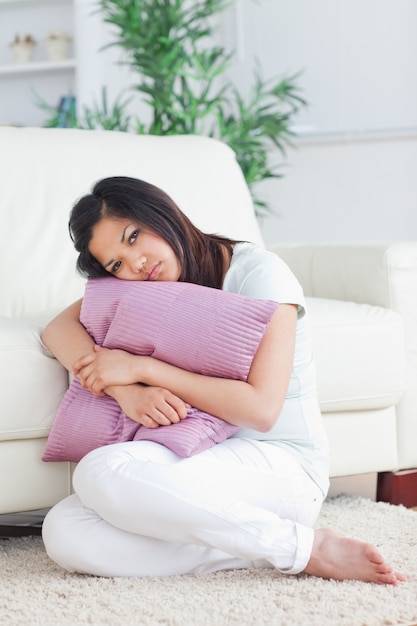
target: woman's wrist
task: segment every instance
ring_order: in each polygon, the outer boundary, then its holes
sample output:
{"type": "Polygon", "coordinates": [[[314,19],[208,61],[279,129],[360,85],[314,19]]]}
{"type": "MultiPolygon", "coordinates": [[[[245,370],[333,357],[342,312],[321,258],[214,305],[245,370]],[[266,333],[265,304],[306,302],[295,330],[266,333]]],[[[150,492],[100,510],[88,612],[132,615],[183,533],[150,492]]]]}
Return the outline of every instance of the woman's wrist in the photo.
{"type": "Polygon", "coordinates": [[[154,364],[156,360],[152,357],[144,356],[137,356],[136,359],[136,374],[135,378],[137,382],[148,385],[155,385],[154,374],[155,369],[154,364]]]}
{"type": "Polygon", "coordinates": [[[109,396],[110,396],[117,401],[123,391],[123,386],[119,385],[110,385],[104,389],[104,393],[109,396]]]}

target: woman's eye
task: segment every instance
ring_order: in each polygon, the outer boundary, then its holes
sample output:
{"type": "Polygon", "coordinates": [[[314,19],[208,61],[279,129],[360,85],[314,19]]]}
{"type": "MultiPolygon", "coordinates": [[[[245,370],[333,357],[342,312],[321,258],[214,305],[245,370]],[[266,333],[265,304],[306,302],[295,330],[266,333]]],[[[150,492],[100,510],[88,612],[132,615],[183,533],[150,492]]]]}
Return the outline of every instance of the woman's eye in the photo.
{"type": "Polygon", "coordinates": [[[134,243],[138,235],[139,231],[138,229],[132,232],[128,240],[130,245],[131,244],[134,243]]]}
{"type": "Polygon", "coordinates": [[[117,261],[112,267],[111,269],[111,273],[116,273],[120,267],[121,265],[121,261],[117,261]]]}

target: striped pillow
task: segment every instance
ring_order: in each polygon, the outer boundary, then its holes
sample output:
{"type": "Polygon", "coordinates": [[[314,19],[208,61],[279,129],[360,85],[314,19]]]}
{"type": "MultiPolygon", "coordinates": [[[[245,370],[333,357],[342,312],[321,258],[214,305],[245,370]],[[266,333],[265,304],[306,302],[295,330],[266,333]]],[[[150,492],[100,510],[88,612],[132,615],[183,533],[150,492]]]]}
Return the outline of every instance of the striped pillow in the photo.
{"type": "MultiPolygon", "coordinates": [[[[87,280],[80,317],[81,321],[97,344],[109,348],[118,348],[140,355],[149,355],[187,370],[206,375],[233,379],[246,380],[256,351],[271,317],[277,306],[276,302],[255,299],[206,287],[180,282],[159,282],[123,281],[112,277],[87,280]]],[[[97,397],[82,387],[75,377],[63,398],[53,423],[42,459],[46,461],[78,461],[91,450],[104,445],[131,440],[151,440],[164,445],[184,458],[202,451],[234,434],[237,427],[196,408],[189,409],[187,417],[178,423],[156,428],[147,428],[128,418],[114,399],[108,396],[97,397]]]]}

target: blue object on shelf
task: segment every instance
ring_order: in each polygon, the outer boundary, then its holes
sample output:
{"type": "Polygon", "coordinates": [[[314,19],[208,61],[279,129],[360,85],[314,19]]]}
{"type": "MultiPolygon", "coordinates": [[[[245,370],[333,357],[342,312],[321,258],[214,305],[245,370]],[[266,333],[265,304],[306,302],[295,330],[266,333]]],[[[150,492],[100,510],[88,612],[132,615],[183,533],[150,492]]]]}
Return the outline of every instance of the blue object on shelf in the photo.
{"type": "Polygon", "coordinates": [[[76,119],[76,100],[75,96],[63,96],[60,101],[58,108],[58,122],[57,126],[60,128],[68,128],[74,124],[70,123],[76,119]]]}

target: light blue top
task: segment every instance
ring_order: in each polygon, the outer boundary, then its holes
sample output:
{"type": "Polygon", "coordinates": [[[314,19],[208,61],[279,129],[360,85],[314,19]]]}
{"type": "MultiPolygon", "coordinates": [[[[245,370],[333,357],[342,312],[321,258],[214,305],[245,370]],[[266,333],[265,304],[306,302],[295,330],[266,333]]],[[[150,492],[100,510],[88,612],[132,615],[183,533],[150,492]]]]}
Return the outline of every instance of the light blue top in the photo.
{"type": "Polygon", "coordinates": [[[285,403],[273,428],[267,434],[241,427],[235,436],[267,441],[291,451],[296,457],[304,469],[326,495],[329,484],[329,456],[328,445],[317,397],[315,369],[311,346],[309,325],[302,288],[288,266],[274,253],[262,249],[250,243],[240,243],[235,246],[231,264],[224,281],[223,289],[255,298],[271,300],[281,303],[298,305],[298,316],[294,364],[285,403]]]}

